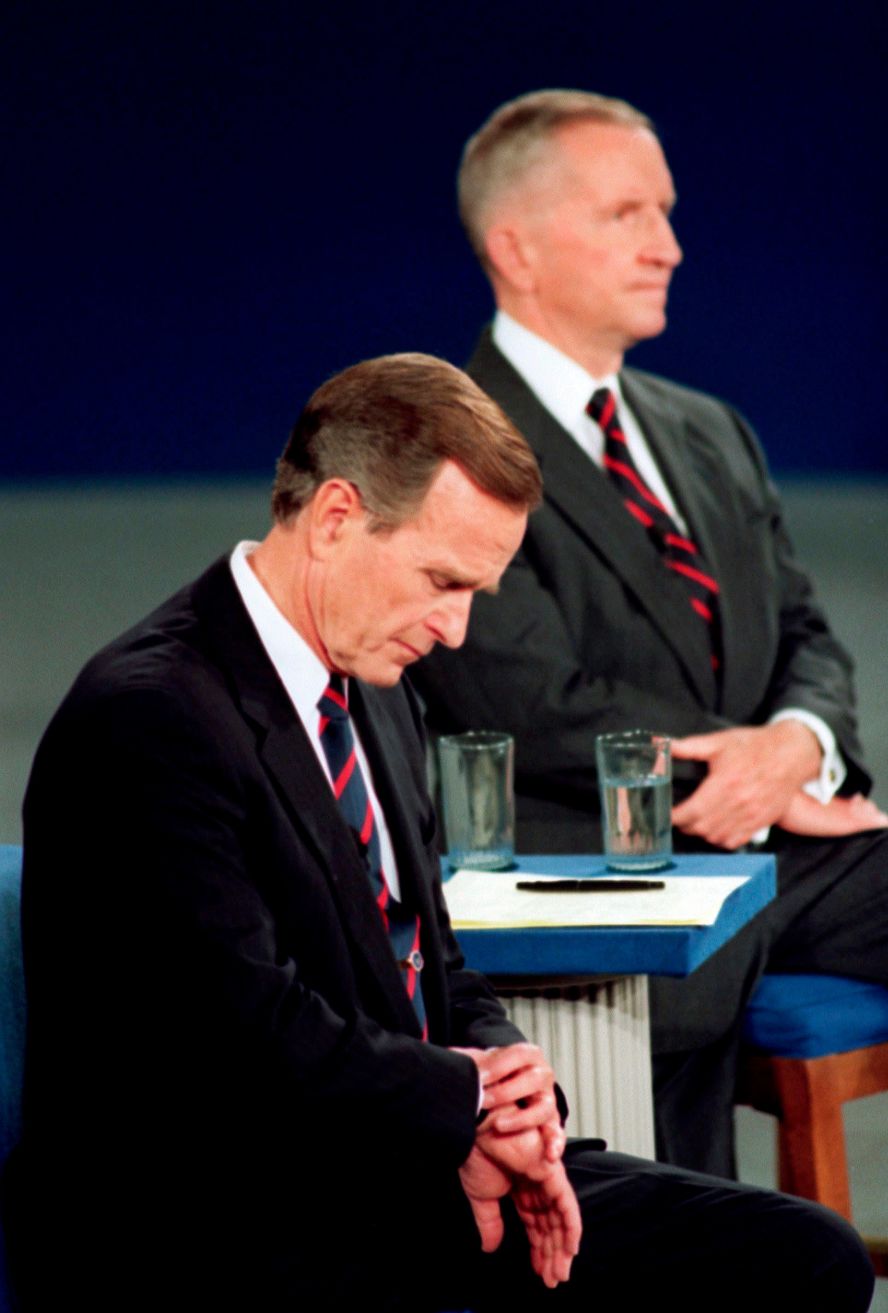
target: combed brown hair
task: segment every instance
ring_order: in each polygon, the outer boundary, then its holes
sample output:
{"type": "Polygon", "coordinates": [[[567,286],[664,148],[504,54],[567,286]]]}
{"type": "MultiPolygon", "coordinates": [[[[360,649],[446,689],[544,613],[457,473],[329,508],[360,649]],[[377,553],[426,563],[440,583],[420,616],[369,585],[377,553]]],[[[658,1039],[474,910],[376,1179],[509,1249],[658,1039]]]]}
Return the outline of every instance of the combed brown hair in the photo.
{"type": "Polygon", "coordinates": [[[272,495],[272,513],[280,523],[300,512],[323,482],[338,476],[357,486],[373,530],[395,528],[416,513],[443,461],[452,460],[485,492],[508,505],[530,510],[539,503],[542,485],[537,463],[526,442],[500,409],[464,372],[438,358],[418,353],[405,353],[364,361],[334,376],[313,394],[299,418],[279,460],[272,495]]]}
{"type": "Polygon", "coordinates": [[[486,265],[485,238],[492,204],[508,190],[522,181],[531,170],[545,161],[553,133],[566,125],[583,121],[654,130],[650,119],[625,101],[579,90],[548,89],[526,94],[501,105],[466,143],[458,174],[458,193],[460,216],[476,255],[486,265]]]}

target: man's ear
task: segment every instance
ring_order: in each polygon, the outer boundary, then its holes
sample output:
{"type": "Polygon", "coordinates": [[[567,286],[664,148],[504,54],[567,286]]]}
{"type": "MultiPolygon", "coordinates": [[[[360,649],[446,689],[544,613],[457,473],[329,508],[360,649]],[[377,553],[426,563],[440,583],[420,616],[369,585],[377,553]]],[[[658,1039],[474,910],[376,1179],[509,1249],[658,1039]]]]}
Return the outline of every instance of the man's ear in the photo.
{"type": "Polygon", "coordinates": [[[363,524],[366,515],[359,492],[355,485],[346,479],[335,478],[326,481],[318,488],[307,507],[308,517],[308,544],[312,555],[319,559],[324,559],[337,550],[348,534],[363,524]]]}
{"type": "Polygon", "coordinates": [[[505,222],[492,224],[485,235],[485,250],[492,274],[515,291],[526,293],[534,290],[533,248],[528,236],[520,224],[505,222]]]}

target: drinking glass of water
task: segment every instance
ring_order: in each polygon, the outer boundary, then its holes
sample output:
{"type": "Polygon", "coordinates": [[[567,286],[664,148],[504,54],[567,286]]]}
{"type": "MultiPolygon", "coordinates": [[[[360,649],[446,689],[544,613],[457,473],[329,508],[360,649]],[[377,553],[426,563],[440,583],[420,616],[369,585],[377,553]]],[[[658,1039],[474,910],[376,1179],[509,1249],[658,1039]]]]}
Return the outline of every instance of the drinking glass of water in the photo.
{"type": "Polygon", "coordinates": [[[455,869],[462,867],[483,870],[506,869],[512,864],[514,853],[514,744],[510,734],[471,730],[461,734],[441,737],[438,742],[444,824],[449,864],[455,869]]]}
{"type": "Polygon", "coordinates": [[[648,871],[668,866],[671,861],[671,813],[672,801],[671,778],[671,742],[668,736],[642,730],[632,730],[599,735],[596,739],[596,754],[602,810],[605,855],[608,868],[621,871],[648,871]]]}

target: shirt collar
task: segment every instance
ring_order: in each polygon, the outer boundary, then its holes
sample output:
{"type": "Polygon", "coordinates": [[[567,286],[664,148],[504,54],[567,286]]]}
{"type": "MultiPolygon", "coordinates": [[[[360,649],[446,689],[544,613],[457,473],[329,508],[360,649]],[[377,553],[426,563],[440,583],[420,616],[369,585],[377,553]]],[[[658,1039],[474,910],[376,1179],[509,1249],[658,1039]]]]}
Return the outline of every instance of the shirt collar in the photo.
{"type": "Polygon", "coordinates": [[[328,683],[329,671],[295,627],[286,619],[268,594],[249,564],[248,557],[258,544],[251,541],[241,541],[235,548],[229,561],[235,583],[261,641],[303,724],[313,735],[316,731],[318,718],[317,704],[328,683]]]}
{"type": "Polygon", "coordinates": [[[600,378],[593,377],[583,367],[540,336],[523,326],[502,310],[497,310],[493,321],[492,334],[494,344],[519,373],[548,411],[569,432],[575,432],[583,420],[587,404],[596,390],[605,387],[615,392],[618,403],[623,401],[618,374],[612,373],[600,378]]]}

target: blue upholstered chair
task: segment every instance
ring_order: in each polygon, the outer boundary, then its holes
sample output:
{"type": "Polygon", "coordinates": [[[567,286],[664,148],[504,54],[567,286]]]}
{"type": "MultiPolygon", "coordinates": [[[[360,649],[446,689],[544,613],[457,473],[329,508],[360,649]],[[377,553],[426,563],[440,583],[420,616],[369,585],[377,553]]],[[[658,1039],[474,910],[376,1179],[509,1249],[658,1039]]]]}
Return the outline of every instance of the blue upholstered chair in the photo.
{"type": "MultiPolygon", "coordinates": [[[[736,1100],[778,1117],[778,1177],[781,1190],[821,1202],[850,1219],[851,1203],[842,1112],[843,1103],[888,1090],[888,989],[845,977],[818,975],[772,975],[763,977],[751,1001],[745,1018],[744,1051],[736,1100]]],[[[876,1271],[888,1276],[888,1241],[875,1239],[867,1241],[876,1271]]]]}
{"type": "MultiPolygon", "coordinates": [[[[0,844],[0,1172],[20,1132],[24,1037],[24,993],[19,912],[20,908],[21,848],[0,844]]],[[[0,1313],[10,1313],[13,1307],[6,1277],[6,1260],[2,1234],[0,1234],[0,1313]]]]}

